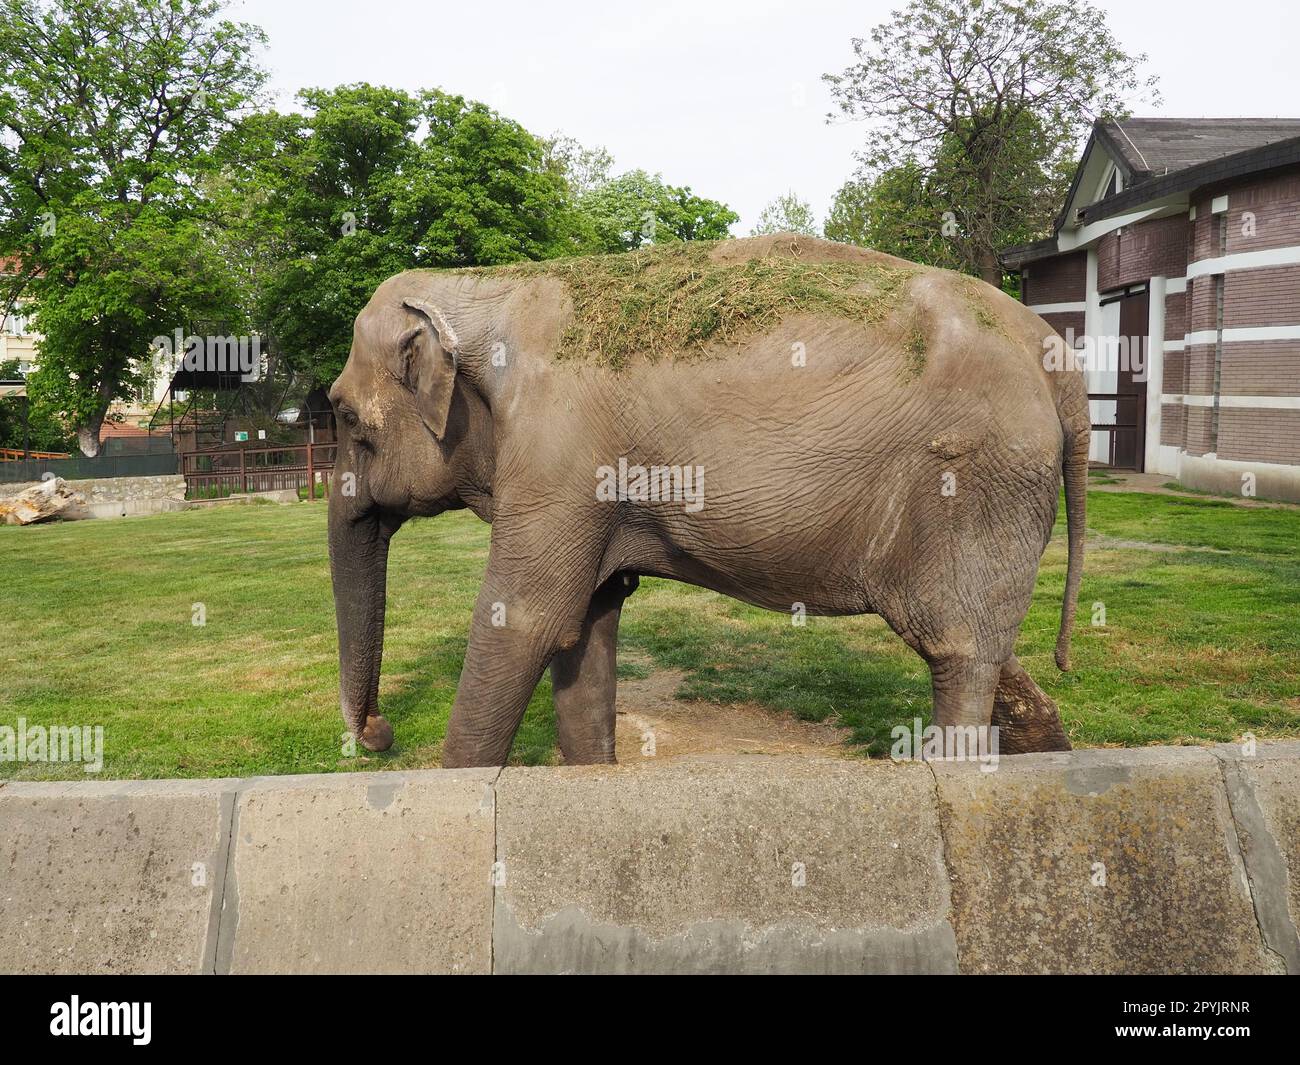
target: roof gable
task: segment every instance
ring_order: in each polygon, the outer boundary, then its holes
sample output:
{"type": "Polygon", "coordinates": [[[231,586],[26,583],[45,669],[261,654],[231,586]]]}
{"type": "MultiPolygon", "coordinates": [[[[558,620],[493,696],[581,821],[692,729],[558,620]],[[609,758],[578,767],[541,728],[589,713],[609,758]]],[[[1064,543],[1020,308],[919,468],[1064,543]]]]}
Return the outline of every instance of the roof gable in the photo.
{"type": "Polygon", "coordinates": [[[1097,123],[1095,129],[1106,138],[1110,152],[1121,159],[1133,177],[1131,185],[1153,177],[1166,175],[1239,152],[1300,136],[1300,118],[1130,118],[1122,121],[1104,120],[1097,123]]]}
{"type": "Polygon", "coordinates": [[[1131,118],[1121,121],[1110,119],[1096,121],[1075,172],[1065,204],[1054,225],[1054,231],[1078,224],[1081,211],[1112,195],[1131,190],[1144,183],[1236,154],[1300,136],[1300,118],[1131,118]],[[1112,165],[1121,174],[1117,189],[1107,181],[1112,165]]]}
{"type": "Polygon", "coordinates": [[[1054,223],[1053,230],[1058,233],[1063,227],[1075,225],[1079,211],[1103,198],[1110,187],[1110,179],[1115,170],[1119,171],[1123,189],[1133,184],[1133,173],[1125,158],[1098,126],[1094,126],[1075,171],[1063,206],[1054,223]]]}

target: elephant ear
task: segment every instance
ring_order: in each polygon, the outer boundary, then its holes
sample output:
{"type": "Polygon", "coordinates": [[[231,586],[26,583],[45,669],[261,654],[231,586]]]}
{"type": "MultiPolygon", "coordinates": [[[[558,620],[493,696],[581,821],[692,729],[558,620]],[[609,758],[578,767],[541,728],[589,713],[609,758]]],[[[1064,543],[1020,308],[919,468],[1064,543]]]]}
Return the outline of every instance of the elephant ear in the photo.
{"type": "Polygon", "coordinates": [[[440,442],[445,436],[458,365],[459,342],[454,330],[441,310],[430,302],[408,297],[402,304],[422,318],[421,323],[403,334],[399,343],[403,383],[413,394],[423,422],[440,442]]]}

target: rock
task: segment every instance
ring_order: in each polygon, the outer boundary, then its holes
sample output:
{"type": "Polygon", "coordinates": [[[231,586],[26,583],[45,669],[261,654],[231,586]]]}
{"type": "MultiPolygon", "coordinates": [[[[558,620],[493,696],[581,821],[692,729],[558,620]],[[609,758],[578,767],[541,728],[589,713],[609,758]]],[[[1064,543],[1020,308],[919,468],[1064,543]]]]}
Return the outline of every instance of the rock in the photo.
{"type": "Polygon", "coordinates": [[[70,510],[84,506],[85,499],[73,490],[66,481],[58,477],[52,477],[7,499],[0,499],[0,522],[11,525],[26,525],[74,515],[70,510]]]}

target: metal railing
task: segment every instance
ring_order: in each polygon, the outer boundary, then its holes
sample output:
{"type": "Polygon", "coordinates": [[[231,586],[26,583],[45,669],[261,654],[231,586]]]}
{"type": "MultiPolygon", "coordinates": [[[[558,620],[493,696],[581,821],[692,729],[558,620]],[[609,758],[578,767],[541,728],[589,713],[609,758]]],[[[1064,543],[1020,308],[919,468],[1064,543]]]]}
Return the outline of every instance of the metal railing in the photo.
{"type": "Polygon", "coordinates": [[[337,444],[309,444],[304,445],[258,448],[225,448],[190,451],[181,455],[181,471],[185,478],[187,499],[219,498],[233,494],[289,490],[312,486],[312,495],[327,495],[334,464],[337,444]]]}

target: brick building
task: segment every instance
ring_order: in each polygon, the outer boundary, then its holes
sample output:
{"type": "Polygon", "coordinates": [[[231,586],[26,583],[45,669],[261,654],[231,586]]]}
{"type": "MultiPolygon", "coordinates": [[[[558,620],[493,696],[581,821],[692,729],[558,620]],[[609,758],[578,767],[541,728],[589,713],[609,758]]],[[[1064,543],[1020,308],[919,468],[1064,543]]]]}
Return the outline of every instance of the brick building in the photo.
{"type": "Polygon", "coordinates": [[[1240,493],[1248,483],[1258,495],[1300,500],[1300,119],[1181,119],[1149,118],[1095,124],[1050,239],[1003,250],[1004,265],[1022,276],[1022,299],[1085,354],[1094,429],[1091,456],[1097,462],[1169,475],[1188,486],[1240,493]]]}

